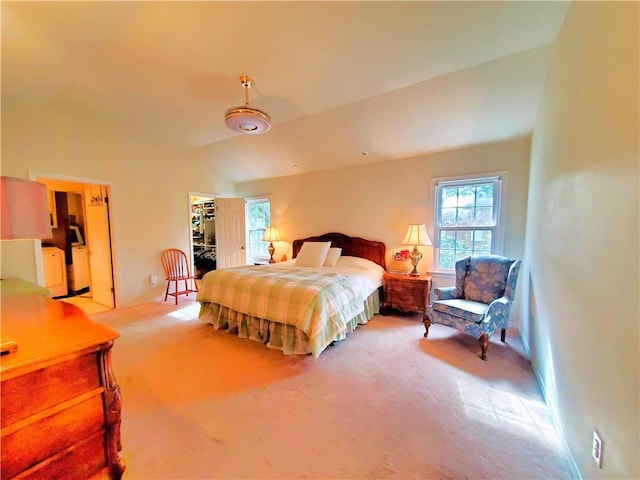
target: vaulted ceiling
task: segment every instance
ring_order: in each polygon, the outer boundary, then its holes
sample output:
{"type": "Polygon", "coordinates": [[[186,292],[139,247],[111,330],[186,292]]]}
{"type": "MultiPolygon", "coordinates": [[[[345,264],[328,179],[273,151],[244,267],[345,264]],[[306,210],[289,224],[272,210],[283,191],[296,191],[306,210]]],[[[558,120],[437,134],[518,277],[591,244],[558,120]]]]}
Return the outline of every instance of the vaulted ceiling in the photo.
{"type": "Polygon", "coordinates": [[[354,2],[2,2],[2,110],[24,103],[50,105],[69,103],[86,106],[142,137],[198,150],[202,157],[214,162],[237,182],[414,156],[440,150],[519,137],[531,134],[549,57],[549,46],[554,42],[568,7],[565,2],[354,2]],[[238,78],[245,73],[255,80],[248,94],[251,106],[268,112],[272,118],[272,130],[258,137],[236,133],[224,126],[225,109],[244,104],[244,91],[238,78]]]}

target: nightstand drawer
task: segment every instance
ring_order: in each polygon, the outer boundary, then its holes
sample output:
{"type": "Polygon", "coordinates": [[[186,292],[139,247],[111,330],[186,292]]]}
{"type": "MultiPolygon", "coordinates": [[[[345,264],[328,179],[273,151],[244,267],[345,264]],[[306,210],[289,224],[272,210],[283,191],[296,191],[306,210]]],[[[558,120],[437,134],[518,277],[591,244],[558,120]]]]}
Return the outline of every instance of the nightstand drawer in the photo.
{"type": "Polygon", "coordinates": [[[399,292],[388,292],[388,296],[384,299],[390,305],[396,308],[406,311],[424,311],[426,307],[427,303],[426,295],[415,295],[399,292]]]}
{"type": "Polygon", "coordinates": [[[413,295],[422,295],[427,288],[427,284],[425,282],[415,281],[400,281],[395,279],[385,280],[385,291],[394,292],[401,292],[413,295]]]}

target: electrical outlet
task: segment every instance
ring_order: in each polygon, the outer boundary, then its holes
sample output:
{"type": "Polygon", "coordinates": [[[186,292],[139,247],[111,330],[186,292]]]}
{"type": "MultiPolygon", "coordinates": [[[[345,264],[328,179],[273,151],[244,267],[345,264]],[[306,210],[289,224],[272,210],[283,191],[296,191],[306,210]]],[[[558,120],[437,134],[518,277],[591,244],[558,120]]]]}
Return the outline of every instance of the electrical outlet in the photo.
{"type": "Polygon", "coordinates": [[[600,468],[602,468],[603,442],[598,434],[594,429],[593,436],[592,455],[594,459],[600,468]]]}
{"type": "Polygon", "coordinates": [[[157,285],[158,283],[158,275],[154,274],[151,274],[150,277],[150,281],[151,285],[157,285]]]}

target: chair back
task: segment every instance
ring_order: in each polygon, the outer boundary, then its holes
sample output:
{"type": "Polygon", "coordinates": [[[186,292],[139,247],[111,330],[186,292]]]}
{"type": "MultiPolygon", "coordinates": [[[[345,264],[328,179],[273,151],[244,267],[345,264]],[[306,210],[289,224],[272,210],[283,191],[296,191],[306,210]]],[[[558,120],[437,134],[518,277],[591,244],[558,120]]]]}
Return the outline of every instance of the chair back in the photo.
{"type": "Polygon", "coordinates": [[[514,299],[517,283],[521,263],[520,259],[513,262],[510,268],[507,279],[507,284],[505,288],[504,296],[505,296],[511,301],[514,299]]]}
{"type": "Polygon", "coordinates": [[[506,294],[511,299],[514,293],[521,261],[495,255],[484,255],[486,256],[467,257],[456,262],[456,297],[488,304],[506,294]]]}
{"type": "Polygon", "coordinates": [[[186,254],[181,250],[173,248],[161,251],[161,259],[163,267],[167,280],[176,279],[180,279],[190,277],[190,269],[186,254]]]}

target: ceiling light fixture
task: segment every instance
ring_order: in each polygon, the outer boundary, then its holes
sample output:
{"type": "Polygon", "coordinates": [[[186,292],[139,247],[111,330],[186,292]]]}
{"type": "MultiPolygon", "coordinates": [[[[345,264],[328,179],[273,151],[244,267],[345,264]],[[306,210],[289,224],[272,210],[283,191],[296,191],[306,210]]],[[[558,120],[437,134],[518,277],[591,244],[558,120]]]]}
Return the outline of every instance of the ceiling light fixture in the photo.
{"type": "Polygon", "coordinates": [[[231,108],[226,111],[225,116],[225,123],[231,129],[238,132],[246,134],[259,134],[267,132],[271,126],[271,118],[267,113],[249,106],[248,90],[252,85],[253,80],[249,77],[244,75],[240,77],[240,81],[245,90],[245,105],[231,108]]]}

